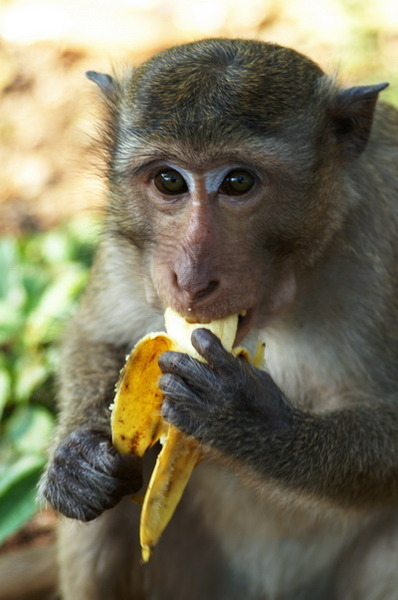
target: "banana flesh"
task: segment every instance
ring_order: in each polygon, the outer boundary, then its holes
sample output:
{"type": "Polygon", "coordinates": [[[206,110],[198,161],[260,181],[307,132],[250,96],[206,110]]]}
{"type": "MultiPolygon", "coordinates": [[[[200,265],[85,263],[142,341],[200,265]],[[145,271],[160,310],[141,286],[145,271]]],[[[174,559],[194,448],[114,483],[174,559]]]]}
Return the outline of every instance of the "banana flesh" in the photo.
{"type": "MultiPolygon", "coordinates": [[[[144,499],[140,522],[140,539],[143,561],[148,562],[151,552],[171,518],[179,502],[193,470],[203,457],[203,452],[198,442],[164,421],[160,414],[163,397],[158,385],[158,380],[161,374],[157,358],[166,350],[184,352],[200,360],[204,360],[191,345],[191,334],[194,329],[203,327],[211,330],[222,342],[227,351],[231,352],[238,325],[238,314],[206,324],[189,323],[179,314],[169,308],[165,311],[165,324],[167,333],[162,332],[149,334],[139,341],[128,357],[117,384],[111,419],[113,445],[121,453],[131,453],[141,456],[160,439],[163,445],[157,459],[144,499]]],[[[257,362],[260,362],[263,352],[263,345],[256,350],[257,362]]],[[[233,354],[242,354],[250,360],[247,351],[235,349],[233,354]]]]}
{"type": "Polygon", "coordinates": [[[202,324],[188,322],[184,317],[180,315],[170,308],[167,308],[164,315],[167,334],[170,336],[179,352],[184,352],[197,359],[203,361],[203,357],[192,347],[191,338],[192,333],[195,329],[202,328],[209,329],[220,339],[225,349],[231,353],[235,338],[239,319],[238,314],[233,315],[220,319],[214,320],[208,323],[202,324]]]}

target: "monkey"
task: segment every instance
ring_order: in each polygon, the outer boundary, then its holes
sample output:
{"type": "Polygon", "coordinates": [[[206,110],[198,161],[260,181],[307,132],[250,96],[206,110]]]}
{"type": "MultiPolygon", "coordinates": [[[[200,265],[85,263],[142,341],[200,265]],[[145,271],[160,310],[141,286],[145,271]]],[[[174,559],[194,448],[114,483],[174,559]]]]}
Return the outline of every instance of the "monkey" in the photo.
{"type": "Polygon", "coordinates": [[[60,363],[58,425],[40,492],[61,515],[58,540],[61,598],[73,600],[398,600],[398,172],[398,111],[378,98],[388,83],[347,87],[300,52],[273,43],[239,39],[207,39],[165,49],[142,64],[116,76],[89,71],[87,77],[97,85],[106,111],[102,132],[106,158],[107,210],[89,284],[64,337],[60,363]],[[251,349],[258,338],[267,345],[263,370],[225,351],[216,336],[199,325],[191,341],[205,362],[177,352],[165,352],[160,358],[163,418],[202,444],[206,457],[196,468],[179,505],[147,565],[141,564],[137,535],[140,507],[131,501],[151,473],[155,450],[140,458],[119,455],[111,444],[109,407],[125,355],[144,334],[163,328],[163,312],[167,305],[197,324],[239,313],[235,344],[251,349]]]}

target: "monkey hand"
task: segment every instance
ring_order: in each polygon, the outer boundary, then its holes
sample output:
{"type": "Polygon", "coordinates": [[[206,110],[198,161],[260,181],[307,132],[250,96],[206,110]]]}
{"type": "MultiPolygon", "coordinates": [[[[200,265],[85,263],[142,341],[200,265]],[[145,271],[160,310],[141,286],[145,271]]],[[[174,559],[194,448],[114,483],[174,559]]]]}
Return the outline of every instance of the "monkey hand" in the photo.
{"type": "Polygon", "coordinates": [[[216,336],[206,329],[196,329],[192,335],[192,344],[207,362],[201,362],[184,353],[166,352],[159,357],[159,364],[163,374],[159,383],[165,397],[162,407],[162,414],[165,419],[188,435],[192,436],[205,445],[211,446],[232,456],[238,457],[240,453],[245,451],[240,440],[253,438],[253,432],[260,427],[264,437],[289,424],[291,409],[280,390],[267,373],[252,366],[245,359],[234,356],[226,351],[216,336]]]}
{"type": "Polygon", "coordinates": [[[40,492],[57,511],[68,517],[84,521],[89,521],[100,515],[103,511],[116,505],[124,495],[131,494],[139,490],[142,484],[141,461],[136,457],[129,455],[121,455],[113,448],[109,436],[104,432],[85,427],[76,430],[67,436],[57,448],[40,485],[40,492]]]}

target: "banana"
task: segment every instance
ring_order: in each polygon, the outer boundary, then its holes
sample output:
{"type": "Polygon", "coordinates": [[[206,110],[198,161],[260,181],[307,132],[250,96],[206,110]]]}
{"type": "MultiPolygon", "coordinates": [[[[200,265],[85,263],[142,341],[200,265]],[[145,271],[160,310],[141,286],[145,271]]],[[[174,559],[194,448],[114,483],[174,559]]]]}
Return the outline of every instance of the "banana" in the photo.
{"type": "MultiPolygon", "coordinates": [[[[170,308],[165,310],[165,325],[167,333],[161,332],[149,334],[137,343],[128,357],[116,387],[116,393],[112,409],[111,423],[113,444],[120,453],[131,453],[141,456],[160,439],[163,446],[157,458],[144,499],[140,521],[140,539],[143,561],[148,562],[151,552],[171,518],[179,502],[193,470],[203,457],[203,452],[198,442],[182,433],[175,427],[166,423],[161,416],[162,394],[158,386],[158,380],[161,374],[157,358],[166,350],[184,352],[202,361],[203,357],[196,352],[191,343],[191,335],[194,329],[201,327],[209,329],[221,340],[227,351],[231,352],[238,325],[238,315],[234,315],[205,324],[191,323],[170,308]]],[[[263,345],[259,345],[256,354],[256,363],[262,361],[263,345]]],[[[246,350],[234,349],[233,354],[241,354],[250,359],[246,350]]]]}
{"type": "MultiPolygon", "coordinates": [[[[170,424],[161,452],[158,456],[145,496],[140,521],[140,539],[143,561],[147,562],[150,558],[151,550],[157,543],[161,534],[170,520],[179,502],[195,466],[199,463],[203,456],[200,446],[194,439],[188,437],[170,424]]],[[[186,353],[200,360],[204,360],[191,345],[191,333],[197,328],[202,326],[210,330],[221,339],[227,350],[231,352],[238,324],[238,314],[202,325],[188,322],[184,318],[168,307],[165,313],[165,322],[166,330],[172,341],[173,350],[186,353]]]]}
{"type": "Polygon", "coordinates": [[[193,348],[191,341],[191,336],[193,331],[198,328],[203,328],[208,329],[219,338],[227,351],[231,353],[238,325],[239,318],[238,314],[233,315],[220,319],[214,320],[208,323],[202,324],[188,322],[184,317],[180,315],[170,308],[167,308],[164,314],[166,331],[180,352],[184,352],[199,360],[204,361],[203,357],[193,348]]]}
{"type": "Polygon", "coordinates": [[[112,407],[111,424],[113,446],[122,454],[130,453],[140,457],[166,433],[168,427],[160,417],[161,406],[163,397],[157,383],[161,374],[157,358],[165,351],[174,349],[174,345],[171,339],[164,333],[151,333],[140,340],[127,358],[116,387],[116,393],[112,407]]]}

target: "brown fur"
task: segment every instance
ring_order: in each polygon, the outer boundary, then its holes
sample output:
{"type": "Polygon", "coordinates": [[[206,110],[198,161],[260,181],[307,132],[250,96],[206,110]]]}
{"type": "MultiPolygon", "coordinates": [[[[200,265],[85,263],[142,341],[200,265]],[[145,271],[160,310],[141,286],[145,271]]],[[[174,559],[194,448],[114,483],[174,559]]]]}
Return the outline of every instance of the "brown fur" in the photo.
{"type": "Polygon", "coordinates": [[[380,102],[372,119],[377,97],[383,86],[345,91],[306,58],[290,50],[257,42],[210,40],[165,51],[120,80],[90,73],[102,90],[109,109],[108,132],[109,210],[90,285],[65,341],[61,381],[61,411],[55,448],[67,433],[83,423],[108,428],[113,386],[125,354],[144,333],[162,329],[162,311],[168,305],[201,321],[256,307],[247,346],[259,336],[267,343],[267,370],[300,416],[279,444],[270,438],[267,444],[270,466],[265,477],[255,465],[213,454],[197,468],[175,516],[146,567],[140,565],[137,538],[138,507],[126,500],[88,524],[62,520],[60,534],[61,587],[64,600],[239,600],[398,600],[397,550],[398,546],[398,408],[396,403],[398,378],[398,274],[397,270],[398,196],[398,112],[380,102]],[[255,172],[260,183],[241,204],[205,192],[225,166],[238,164],[255,172]],[[151,183],[157,165],[176,165],[195,186],[191,197],[173,204],[163,200],[151,183]]]}

